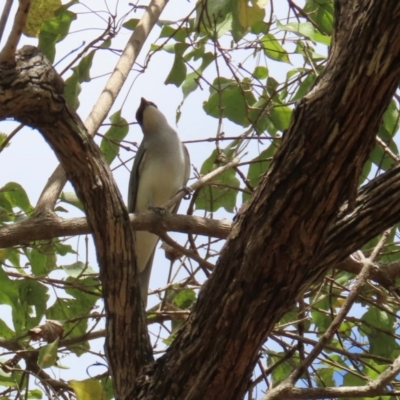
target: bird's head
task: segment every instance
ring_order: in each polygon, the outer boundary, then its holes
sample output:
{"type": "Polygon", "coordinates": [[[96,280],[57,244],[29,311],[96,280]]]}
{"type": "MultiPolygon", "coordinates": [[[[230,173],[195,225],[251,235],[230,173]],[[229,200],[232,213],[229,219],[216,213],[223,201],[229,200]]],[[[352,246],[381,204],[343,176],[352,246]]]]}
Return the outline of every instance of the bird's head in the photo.
{"type": "Polygon", "coordinates": [[[160,112],[155,104],[141,97],[141,102],[139,107],[136,113],[136,118],[143,131],[144,134],[150,134],[159,132],[163,128],[169,125],[164,115],[160,112]]]}

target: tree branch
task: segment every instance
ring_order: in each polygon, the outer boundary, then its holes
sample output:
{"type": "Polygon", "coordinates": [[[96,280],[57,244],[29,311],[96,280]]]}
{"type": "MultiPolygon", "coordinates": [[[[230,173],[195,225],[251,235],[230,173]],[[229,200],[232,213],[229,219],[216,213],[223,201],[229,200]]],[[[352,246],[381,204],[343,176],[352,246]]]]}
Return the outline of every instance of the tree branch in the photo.
{"type": "Polygon", "coordinates": [[[6,2],[4,6],[0,20],[0,42],[1,42],[3,35],[8,19],[12,4],[13,0],[6,0],[6,2]]]}
{"type": "Polygon", "coordinates": [[[37,377],[44,385],[48,385],[55,393],[59,393],[61,391],[72,391],[72,389],[64,382],[60,380],[52,379],[37,363],[39,352],[36,350],[27,350],[19,344],[17,340],[8,340],[0,337],[0,346],[10,351],[14,352],[25,361],[26,365],[26,370],[30,373],[37,377]]]}
{"type": "Polygon", "coordinates": [[[21,36],[26,23],[31,3],[31,0],[19,0],[19,5],[14,21],[13,27],[4,47],[0,53],[0,64],[6,62],[11,65],[15,65],[15,53],[21,36]]]}
{"type": "MultiPolygon", "coordinates": [[[[24,245],[37,240],[50,240],[57,237],[90,234],[92,233],[86,218],[78,218],[64,219],[57,216],[52,216],[48,215],[43,217],[33,217],[29,219],[0,227],[0,248],[5,248],[20,245],[24,245]]],[[[171,231],[196,234],[219,238],[223,239],[227,237],[231,228],[231,222],[224,220],[215,220],[195,216],[177,215],[173,215],[168,213],[161,218],[153,212],[149,212],[142,214],[134,214],[130,215],[131,226],[135,230],[158,231],[161,222],[166,231],[171,231]]]]}

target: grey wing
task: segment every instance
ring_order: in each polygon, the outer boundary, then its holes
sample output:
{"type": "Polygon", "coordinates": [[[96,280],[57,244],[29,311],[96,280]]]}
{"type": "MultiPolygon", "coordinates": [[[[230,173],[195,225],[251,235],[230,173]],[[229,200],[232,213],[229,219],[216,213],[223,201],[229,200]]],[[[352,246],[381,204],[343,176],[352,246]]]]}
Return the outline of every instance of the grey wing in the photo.
{"type": "MultiPolygon", "coordinates": [[[[190,162],[190,157],[187,149],[185,145],[182,144],[184,152],[185,162],[185,171],[183,185],[181,186],[186,186],[190,176],[191,167],[190,162]]],[[[176,214],[179,208],[181,201],[178,201],[172,211],[172,214],[176,214]]]]}
{"type": "MultiPolygon", "coordinates": [[[[140,175],[145,161],[146,151],[145,147],[142,142],[136,154],[133,166],[131,172],[129,183],[128,194],[128,212],[131,213],[135,212],[137,196],[139,184],[140,175]]],[[[147,299],[148,289],[151,271],[155,251],[155,247],[145,268],[142,272],[139,272],[138,279],[139,277],[141,295],[143,304],[146,309],[147,303],[147,299]]]]}
{"type": "Polygon", "coordinates": [[[140,175],[145,159],[146,150],[142,142],[136,154],[133,166],[131,171],[128,190],[128,212],[131,213],[135,212],[137,194],[138,190],[140,175]]]}

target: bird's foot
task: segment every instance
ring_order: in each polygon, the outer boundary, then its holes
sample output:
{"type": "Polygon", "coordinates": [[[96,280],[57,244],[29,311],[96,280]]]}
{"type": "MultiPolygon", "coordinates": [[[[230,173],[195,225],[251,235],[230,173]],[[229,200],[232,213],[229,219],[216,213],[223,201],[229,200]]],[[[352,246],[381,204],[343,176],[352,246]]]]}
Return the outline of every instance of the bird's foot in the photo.
{"type": "Polygon", "coordinates": [[[150,206],[148,208],[160,217],[162,217],[166,215],[167,211],[166,209],[162,207],[150,206]]]}
{"type": "Polygon", "coordinates": [[[191,197],[191,195],[193,191],[190,187],[186,186],[184,186],[180,188],[178,192],[179,193],[180,191],[184,191],[185,192],[185,196],[183,197],[185,200],[189,200],[191,197]]]}

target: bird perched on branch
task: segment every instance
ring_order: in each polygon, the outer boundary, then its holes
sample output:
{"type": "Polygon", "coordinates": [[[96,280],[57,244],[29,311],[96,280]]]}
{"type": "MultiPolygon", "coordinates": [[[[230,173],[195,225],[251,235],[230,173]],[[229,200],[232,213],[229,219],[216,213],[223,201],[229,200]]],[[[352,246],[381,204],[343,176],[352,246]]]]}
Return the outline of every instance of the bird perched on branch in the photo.
{"type": "MultiPolygon", "coordinates": [[[[187,150],[180,140],[177,133],[168,123],[164,115],[160,112],[155,104],[143,98],[136,113],[136,118],[143,131],[144,136],[136,155],[130,177],[128,197],[128,213],[137,213],[146,212],[149,208],[160,207],[173,197],[187,183],[190,173],[190,158],[187,150]]],[[[144,231],[135,231],[135,242],[136,258],[139,276],[142,299],[145,306],[147,305],[147,296],[152,265],[156,246],[159,239],[157,235],[144,231]]],[[[179,207],[179,202],[168,211],[176,213],[179,207]]]]}

